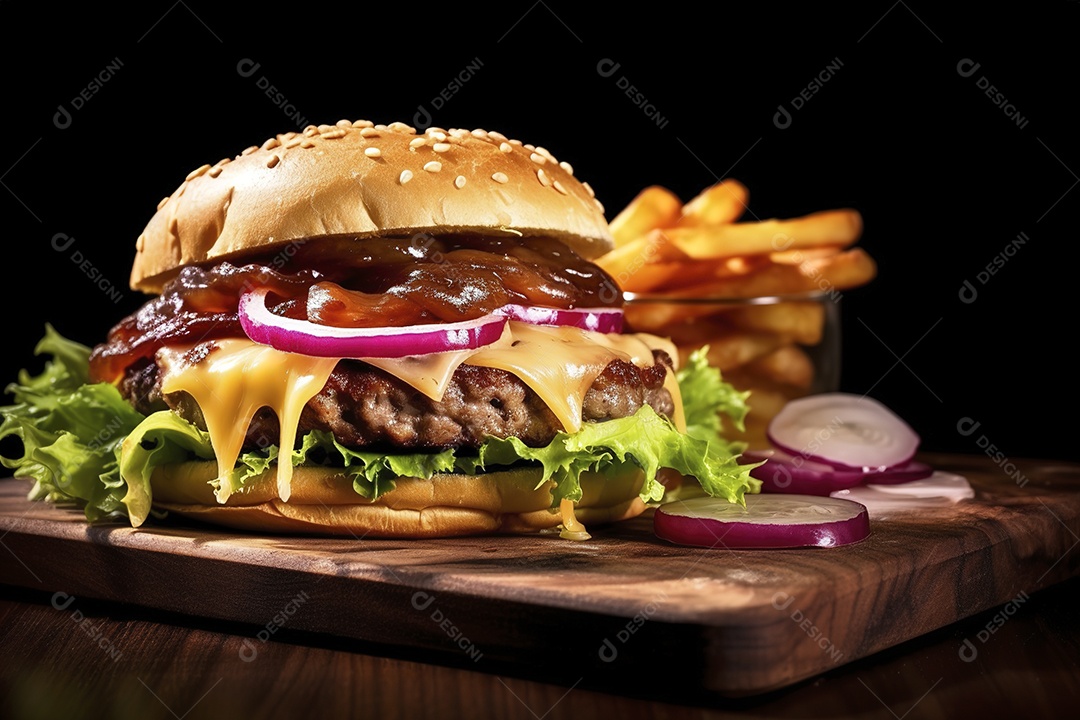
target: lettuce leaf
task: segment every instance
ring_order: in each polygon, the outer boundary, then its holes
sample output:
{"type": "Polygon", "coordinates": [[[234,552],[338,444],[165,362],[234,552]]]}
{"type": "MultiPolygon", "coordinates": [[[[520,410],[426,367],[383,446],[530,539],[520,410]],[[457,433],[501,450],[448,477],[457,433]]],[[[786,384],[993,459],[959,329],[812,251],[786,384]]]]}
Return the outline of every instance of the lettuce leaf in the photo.
{"type": "MultiPolygon", "coordinates": [[[[536,449],[516,439],[488,438],[475,454],[450,449],[437,453],[388,453],[343,447],[329,432],[309,431],[288,457],[294,465],[325,465],[343,469],[359,496],[371,501],[392,490],[398,477],[428,478],[449,471],[475,473],[523,463],[534,464],[542,470],[540,483],[553,480],[553,508],[565,498],[576,501],[582,497],[580,478],[583,472],[620,472],[633,464],[646,475],[640,496],[648,503],[661,500],[665,491],[656,474],[663,467],[696,477],[706,493],[742,504],[745,492],[757,492],[761,484],[748,476],[750,467],[736,462],[741,445],[721,438],[719,411],[741,424],[746,412],[746,393],[737,393],[706,360],[703,348],[678,375],[689,429],[685,434],[646,405],[631,417],[583,425],[577,433],[557,433],[550,444],[536,449]]],[[[1,408],[0,439],[12,434],[23,441],[22,456],[0,456],[0,462],[20,476],[36,480],[30,498],[82,504],[88,520],[127,515],[132,525],[139,527],[152,512],[151,478],[155,468],[192,459],[211,460],[215,457],[208,433],[167,410],[145,417],[133,409],[111,384],[87,384],[89,349],[65,339],[49,326],[36,352],[53,355],[38,377],[24,371],[8,389],[17,403],[1,408]]],[[[278,448],[272,445],[263,451],[243,453],[228,479],[234,492],[281,460],[278,448]]],[[[221,479],[211,482],[218,490],[221,479]]]]}
{"type": "Polygon", "coordinates": [[[15,404],[1,407],[0,440],[12,435],[22,441],[22,455],[0,454],[0,464],[15,471],[15,475],[36,481],[29,495],[33,499],[74,502],[84,505],[87,519],[96,520],[115,514],[125,514],[122,499],[127,492],[117,464],[116,452],[125,437],[143,418],[121,396],[114,386],[107,384],[87,384],[89,349],[60,336],[51,326],[47,326],[45,336],[35,349],[35,354],[47,353],[52,356],[42,373],[33,377],[25,370],[20,372],[18,381],[7,386],[7,392],[15,397],[15,404]]]}
{"type": "Polygon", "coordinates": [[[747,402],[750,391],[740,392],[723,380],[719,369],[709,365],[707,358],[708,346],[704,346],[690,354],[687,364],[676,373],[683,400],[688,434],[712,442],[726,443],[731,452],[740,452],[745,448],[736,443],[728,443],[721,435],[721,414],[730,417],[738,431],[746,430],[744,423],[749,410],[747,402]]]}

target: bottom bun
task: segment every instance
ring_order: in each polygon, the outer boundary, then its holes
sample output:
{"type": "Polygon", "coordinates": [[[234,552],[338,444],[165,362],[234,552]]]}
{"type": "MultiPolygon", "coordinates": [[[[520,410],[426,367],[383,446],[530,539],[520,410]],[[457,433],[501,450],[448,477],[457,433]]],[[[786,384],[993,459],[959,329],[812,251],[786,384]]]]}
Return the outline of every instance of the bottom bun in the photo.
{"type": "MultiPolygon", "coordinates": [[[[294,469],[290,501],[284,503],[277,496],[275,471],[247,481],[243,489],[233,493],[224,505],[216,501],[210,481],[218,475],[215,462],[191,462],[156,470],[151,480],[155,507],[200,521],[251,531],[368,537],[401,537],[424,538],[504,533],[531,533],[560,526],[563,514],[551,507],[553,481],[542,482],[540,468],[522,468],[476,475],[440,474],[431,479],[397,478],[395,489],[369,502],[353,490],[352,481],[338,469],[300,466],[294,469]]],[[[634,518],[647,508],[639,496],[644,477],[637,469],[616,474],[583,473],[581,477],[582,499],[574,505],[574,515],[585,526],[634,518]]]]}

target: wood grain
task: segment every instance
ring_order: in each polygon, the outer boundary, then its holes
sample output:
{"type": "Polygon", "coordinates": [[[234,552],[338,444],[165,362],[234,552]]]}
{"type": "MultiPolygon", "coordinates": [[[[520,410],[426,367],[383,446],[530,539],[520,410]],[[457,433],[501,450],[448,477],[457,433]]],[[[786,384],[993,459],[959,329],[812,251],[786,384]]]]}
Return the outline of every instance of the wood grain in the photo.
{"type": "MultiPolygon", "coordinates": [[[[1061,463],[1017,463],[1027,482],[1021,488],[1010,474],[979,457],[927,457],[935,466],[965,474],[978,490],[976,501],[872,521],[872,537],[857,545],[825,550],[771,551],[704,550],[671,546],[654,538],[647,517],[600,530],[586,543],[563,542],[555,536],[407,541],[250,536],[174,521],[136,530],[118,525],[88,527],[77,511],[24,501],[25,483],[0,482],[0,530],[7,553],[0,554],[0,582],[79,597],[120,601],[188,615],[241,622],[260,628],[267,641],[284,630],[311,632],[418,651],[440,662],[478,668],[514,668],[523,673],[539,671],[569,685],[582,676],[625,683],[627,677],[669,675],[668,681],[730,695],[758,693],[794,683],[991,608],[1029,597],[1039,589],[1079,574],[1080,467],[1061,463]],[[678,667],[656,663],[660,657],[681,657],[678,667]]],[[[250,644],[256,653],[263,643],[258,634],[250,644]]]]}
{"type": "MultiPolygon", "coordinates": [[[[344,639],[285,630],[261,647],[256,658],[242,659],[245,643],[256,635],[251,627],[78,598],[65,611],[53,608],[50,594],[0,587],[0,716],[8,720],[77,719],[201,720],[211,718],[377,717],[383,720],[510,718],[557,720],[601,717],[686,719],[747,717],[794,718],[844,717],[943,720],[959,717],[1072,717],[1080,691],[1080,626],[1074,610],[1080,602],[1080,577],[1037,594],[986,643],[971,663],[959,659],[957,648],[992,621],[993,610],[778,691],[736,700],[661,681],[656,675],[624,677],[621,682],[598,688],[596,677],[584,673],[561,685],[538,673],[526,678],[511,668],[492,672],[427,663],[423,653],[388,652],[344,639]],[[82,627],[96,629],[117,651],[107,655],[82,627]]],[[[676,658],[656,658],[656,666],[675,665],[690,673],[676,658]]]]}

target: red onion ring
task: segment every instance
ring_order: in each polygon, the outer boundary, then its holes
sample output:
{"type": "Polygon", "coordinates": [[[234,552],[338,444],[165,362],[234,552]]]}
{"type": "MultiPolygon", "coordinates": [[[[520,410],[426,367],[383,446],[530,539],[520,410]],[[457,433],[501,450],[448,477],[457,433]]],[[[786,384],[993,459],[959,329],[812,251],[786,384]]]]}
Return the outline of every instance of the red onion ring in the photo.
{"type": "Polygon", "coordinates": [[[879,402],[869,397],[846,393],[827,393],[799,398],[788,402],[770,421],[766,435],[773,446],[790,454],[825,464],[841,470],[882,471],[901,468],[912,460],[920,444],[920,438],[908,424],[879,402]]]}
{"type": "Polygon", "coordinates": [[[508,320],[505,316],[491,314],[478,319],[454,323],[425,324],[403,327],[356,328],[339,328],[276,315],[267,308],[265,302],[268,289],[260,289],[242,295],[239,302],[238,315],[244,331],[251,340],[280,350],[318,357],[391,358],[460,350],[476,349],[493,343],[500,338],[508,320]]]}
{"type": "Polygon", "coordinates": [[[700,497],[662,504],[654,513],[654,533],[660,538],[676,544],[727,549],[741,548],[750,549],[812,547],[835,547],[861,541],[870,535],[869,515],[866,508],[859,503],[826,496],[747,494],[745,508],[720,498],[700,497]]]}
{"type": "Polygon", "coordinates": [[[508,304],[495,311],[495,314],[504,315],[512,319],[535,325],[558,326],[569,326],[602,333],[621,333],[623,329],[623,309],[604,307],[596,308],[564,309],[508,304]]]}

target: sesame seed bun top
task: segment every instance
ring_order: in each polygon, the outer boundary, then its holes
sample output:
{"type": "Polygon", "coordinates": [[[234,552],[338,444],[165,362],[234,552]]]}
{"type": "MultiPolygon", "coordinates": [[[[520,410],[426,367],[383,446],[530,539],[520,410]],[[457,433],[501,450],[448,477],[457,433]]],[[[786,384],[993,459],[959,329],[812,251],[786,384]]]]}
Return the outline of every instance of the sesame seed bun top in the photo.
{"type": "Polygon", "coordinates": [[[575,178],[570,164],[558,161],[546,149],[511,139],[495,131],[430,128],[421,135],[405,124],[376,125],[368,121],[340,121],[335,125],[310,126],[301,133],[284,133],[243,151],[239,156],[195,169],[172,195],[164,199],[137,242],[130,287],[155,293],[184,265],[228,258],[256,249],[328,235],[347,235],[358,238],[392,235],[470,233],[555,237],[588,259],[610,250],[613,244],[602,208],[588,185],[575,178]]]}

